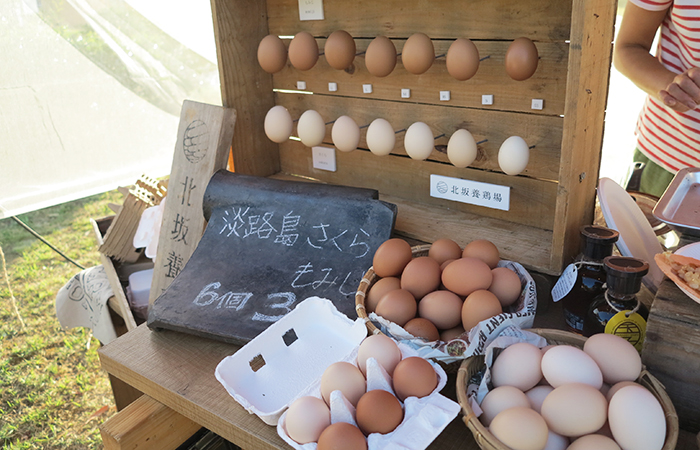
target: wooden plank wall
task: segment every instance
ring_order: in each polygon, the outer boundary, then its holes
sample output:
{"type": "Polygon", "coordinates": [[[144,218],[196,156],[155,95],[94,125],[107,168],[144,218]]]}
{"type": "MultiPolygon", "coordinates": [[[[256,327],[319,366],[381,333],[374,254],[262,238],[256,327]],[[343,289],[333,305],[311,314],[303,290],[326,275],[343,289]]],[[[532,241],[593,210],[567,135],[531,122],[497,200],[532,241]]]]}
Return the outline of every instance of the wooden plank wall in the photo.
{"type": "MultiPolygon", "coordinates": [[[[547,253],[534,267],[555,274],[578,252],[578,228],[591,222],[599,163],[616,2],[607,0],[503,0],[327,1],[323,3],[325,20],[300,22],[298,0],[267,0],[264,8],[254,8],[244,1],[213,0],[216,10],[224,103],[238,108],[238,124],[252,135],[234,156],[236,171],[268,176],[271,171],[327,182],[374,188],[391,197],[456,213],[488,217],[522,225],[526,234],[531,227],[550,233],[551,238],[538,249],[547,253]],[[295,120],[307,109],[316,109],[329,123],[346,114],[363,127],[379,116],[388,120],[397,131],[419,120],[427,123],[438,138],[429,160],[421,162],[409,159],[403,148],[403,134],[397,134],[397,144],[392,154],[381,158],[370,153],[363,136],[357,151],[349,153],[336,152],[338,171],[334,173],[313,169],[310,150],[294,139],[273,148],[262,132],[265,112],[274,104],[285,105],[295,120]],[[272,76],[261,71],[256,58],[257,45],[267,33],[281,36],[287,45],[300,30],[314,35],[322,53],[326,37],[339,28],[354,36],[358,53],[352,66],[344,71],[331,68],[322,55],[312,69],[300,72],[288,62],[283,70],[272,76]],[[372,77],[366,70],[363,53],[373,38],[380,35],[390,37],[400,54],[407,39],[418,31],[430,36],[438,56],[430,70],[420,76],[406,72],[399,57],[395,70],[385,78],[372,77]],[[511,210],[507,212],[429,198],[430,173],[511,186],[511,210]],[[520,82],[509,79],[504,68],[505,53],[511,40],[523,36],[533,39],[539,51],[539,65],[532,78],[520,82]],[[469,80],[459,82],[448,75],[443,57],[453,40],[462,36],[475,42],[482,59],[477,74],[469,80]],[[506,176],[497,165],[497,154],[502,142],[511,135],[521,136],[531,145],[529,165],[520,176],[506,176]],[[465,170],[451,166],[444,151],[450,135],[460,128],[467,128],[479,142],[477,160],[465,170]],[[482,95],[493,95],[493,105],[481,105],[482,95]],[[531,109],[533,99],[544,100],[542,110],[531,109]],[[440,91],[450,91],[450,101],[440,101],[440,91]],[[247,162],[258,157],[275,163],[255,164],[247,162]],[[306,83],[305,93],[295,92],[299,80],[306,83]],[[401,98],[401,89],[411,89],[410,99],[401,98]],[[372,94],[363,94],[363,84],[372,84],[372,94]],[[337,92],[329,92],[328,82],[336,82],[337,92]]],[[[332,146],[330,123],[323,145],[332,146]]]]}

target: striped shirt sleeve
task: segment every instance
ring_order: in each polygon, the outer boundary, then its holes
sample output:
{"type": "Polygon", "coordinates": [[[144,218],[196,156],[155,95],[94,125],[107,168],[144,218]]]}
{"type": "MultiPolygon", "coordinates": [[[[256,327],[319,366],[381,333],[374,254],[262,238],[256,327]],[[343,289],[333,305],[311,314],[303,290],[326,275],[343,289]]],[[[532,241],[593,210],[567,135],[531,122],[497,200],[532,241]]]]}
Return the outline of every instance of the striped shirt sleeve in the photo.
{"type": "Polygon", "coordinates": [[[651,11],[660,11],[668,9],[672,4],[674,0],[627,0],[630,2],[643,9],[651,11]]]}

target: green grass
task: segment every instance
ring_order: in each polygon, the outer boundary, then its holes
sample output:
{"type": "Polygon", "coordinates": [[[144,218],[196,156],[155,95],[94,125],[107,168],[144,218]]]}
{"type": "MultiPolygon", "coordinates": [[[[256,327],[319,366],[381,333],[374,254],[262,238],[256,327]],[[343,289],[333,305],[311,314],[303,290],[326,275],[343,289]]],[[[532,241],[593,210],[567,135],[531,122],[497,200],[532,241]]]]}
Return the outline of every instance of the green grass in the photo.
{"type": "MultiPolygon", "coordinates": [[[[4,449],[81,449],[102,448],[98,426],[116,412],[107,374],[101,369],[97,352],[100,344],[86,328],[63,330],[56,318],[54,306],[56,293],[80,269],[66,260],[32,235],[10,218],[0,220],[0,247],[5,255],[9,288],[0,262],[0,342],[2,353],[0,360],[0,442],[4,449]],[[22,320],[14,310],[10,288],[22,320]]],[[[90,219],[112,215],[107,203],[121,203],[123,197],[116,190],[108,193],[22,215],[18,217],[61,251],[84,267],[100,265],[96,242],[90,219]]]]}

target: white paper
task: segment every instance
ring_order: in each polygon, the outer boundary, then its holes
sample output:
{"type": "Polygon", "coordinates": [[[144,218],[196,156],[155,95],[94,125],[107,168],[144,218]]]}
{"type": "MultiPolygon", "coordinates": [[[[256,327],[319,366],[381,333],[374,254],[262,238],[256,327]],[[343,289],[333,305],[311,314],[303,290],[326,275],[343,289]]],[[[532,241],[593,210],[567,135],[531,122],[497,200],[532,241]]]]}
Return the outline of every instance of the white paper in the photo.
{"type": "Polygon", "coordinates": [[[140,218],[138,227],[133,239],[133,244],[134,248],[145,248],[145,253],[147,257],[155,260],[162,221],[163,214],[165,206],[166,198],[163,198],[159,204],[144,210],[140,218]]]}
{"type": "Polygon", "coordinates": [[[63,328],[87,327],[91,329],[95,337],[104,345],[117,338],[109,312],[107,302],[114,294],[103,266],[99,265],[82,271],[74,276],[58,291],[55,302],[56,316],[63,328]]]}
{"type": "Polygon", "coordinates": [[[569,293],[576,283],[578,272],[578,267],[574,264],[570,264],[561,275],[552,289],[551,294],[554,302],[558,302],[569,293]]]}
{"type": "Polygon", "coordinates": [[[300,21],[313,20],[324,20],[323,0],[298,0],[300,21]]]}

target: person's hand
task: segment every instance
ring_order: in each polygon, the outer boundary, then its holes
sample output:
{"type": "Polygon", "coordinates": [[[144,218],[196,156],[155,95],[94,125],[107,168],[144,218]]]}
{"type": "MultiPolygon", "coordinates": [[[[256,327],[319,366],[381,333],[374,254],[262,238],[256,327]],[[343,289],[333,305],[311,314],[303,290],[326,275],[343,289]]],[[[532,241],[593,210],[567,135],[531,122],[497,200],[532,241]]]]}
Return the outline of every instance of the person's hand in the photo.
{"type": "Polygon", "coordinates": [[[684,112],[695,109],[700,103],[700,67],[694,67],[675,76],[673,80],[667,87],[659,92],[659,96],[665,105],[677,112],[684,112]]]}

